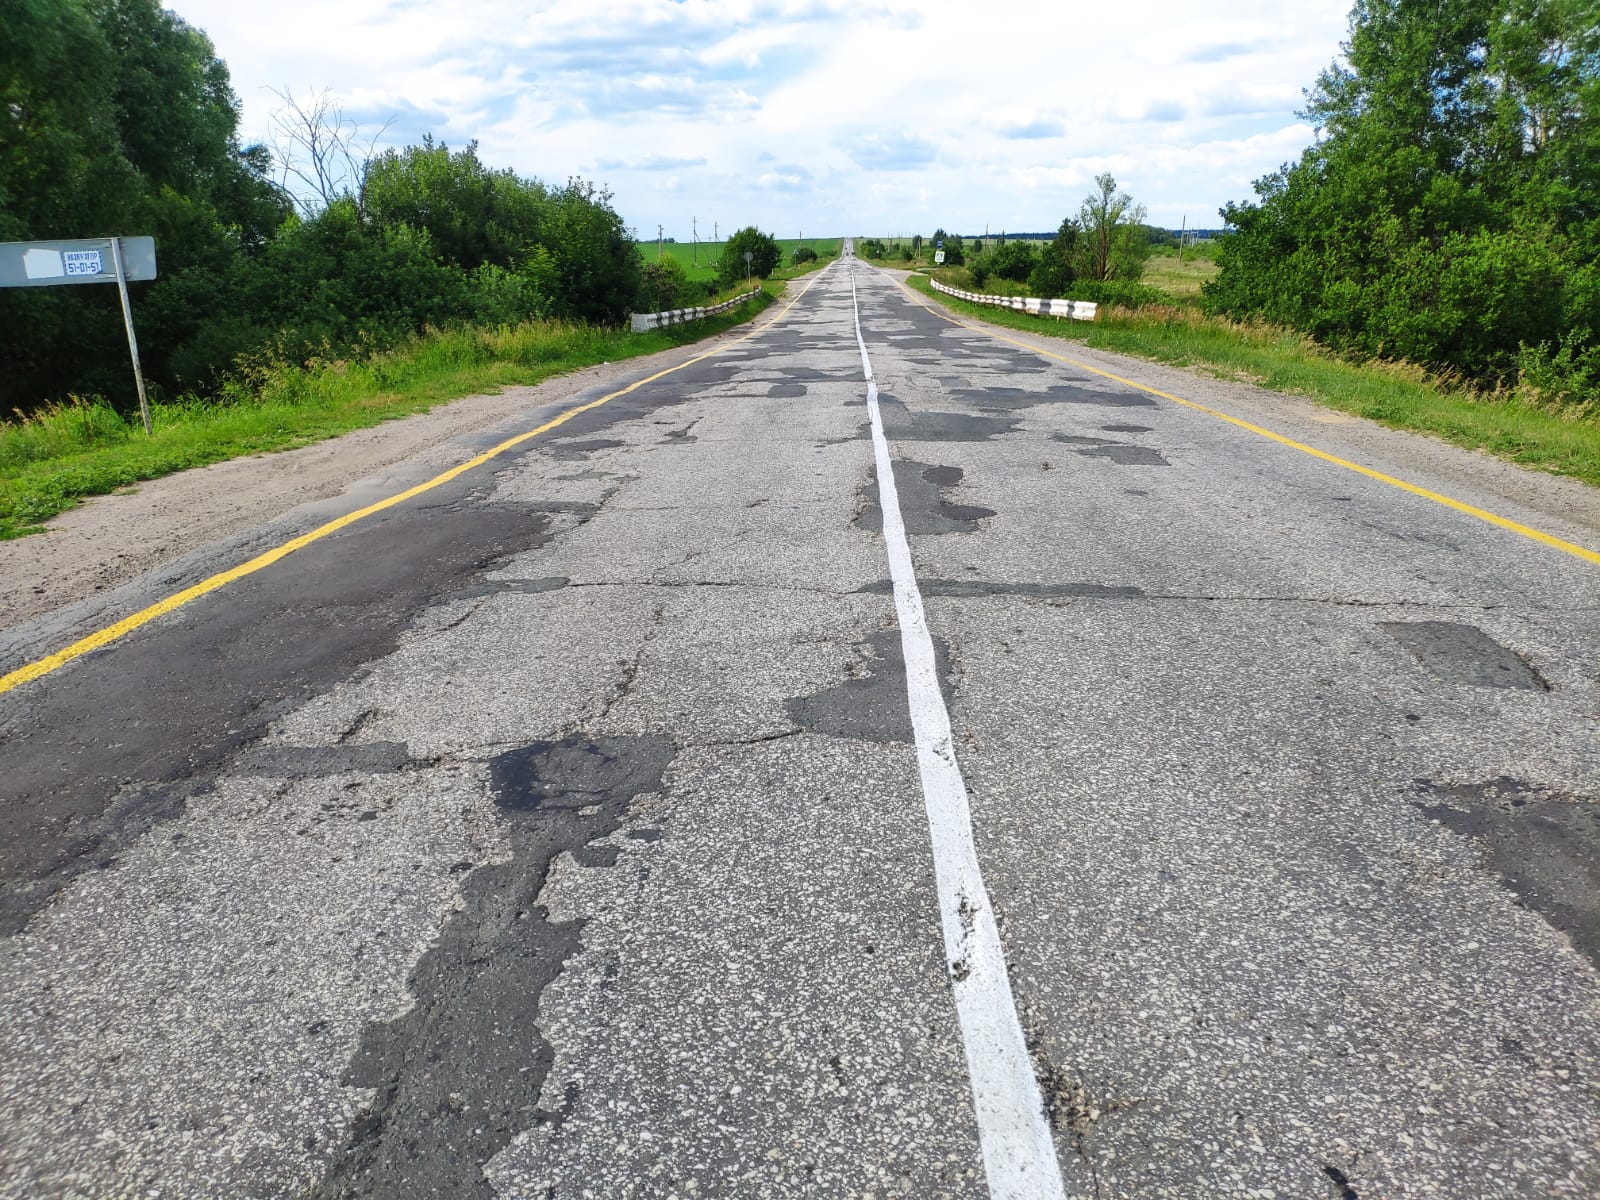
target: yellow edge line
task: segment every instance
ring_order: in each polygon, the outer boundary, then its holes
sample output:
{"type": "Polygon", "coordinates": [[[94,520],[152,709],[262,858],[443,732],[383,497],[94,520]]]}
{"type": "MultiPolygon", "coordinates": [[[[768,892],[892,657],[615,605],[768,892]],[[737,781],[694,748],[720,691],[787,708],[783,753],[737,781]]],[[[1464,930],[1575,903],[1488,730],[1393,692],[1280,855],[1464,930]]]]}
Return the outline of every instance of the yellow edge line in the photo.
{"type": "Polygon", "coordinates": [[[541,426],[508,439],[492,448],[420,484],[335,519],[232,568],[212,576],[100,630],[52,654],[0,676],[0,695],[44,676],[209,593],[270,566],[298,550],[366,518],[440,486],[518,446],[612,400],[628,394],[642,386],[707,359],[763,332],[782,319],[822,276],[818,271],[802,290],[776,315],[743,335],[691,359],[638,380],[628,386],[563,412],[541,426]]]}
{"type": "Polygon", "coordinates": [[[985,334],[999,340],[1069,364],[1103,377],[1209,415],[1293,449],[1481,520],[1600,566],[1600,553],[1491,512],[1336,456],[1223,412],[1100,369],[1089,364],[995,332],[992,326],[972,325],[927,303],[928,298],[896,280],[905,291],[926,305],[932,312],[955,325],[985,334]]]}

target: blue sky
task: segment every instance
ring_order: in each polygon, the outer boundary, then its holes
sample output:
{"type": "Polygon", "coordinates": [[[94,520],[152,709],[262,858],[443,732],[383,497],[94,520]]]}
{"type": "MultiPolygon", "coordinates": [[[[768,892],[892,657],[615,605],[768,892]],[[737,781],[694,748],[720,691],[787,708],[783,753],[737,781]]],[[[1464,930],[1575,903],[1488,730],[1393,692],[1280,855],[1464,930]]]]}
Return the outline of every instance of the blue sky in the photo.
{"type": "Polygon", "coordinates": [[[403,144],[429,133],[454,146],[476,138],[484,161],[558,183],[575,174],[611,188],[617,209],[642,237],[690,238],[694,218],[703,238],[752,222],[780,236],[1045,229],[1074,213],[1094,176],[1108,169],[1161,226],[1215,227],[1222,203],[1251,196],[1250,181],[1299,154],[1314,134],[1295,114],[1317,73],[1340,53],[1350,0],[1236,0],[1218,7],[1142,0],[1090,5],[1074,0],[906,3],[901,0],[653,0],[532,3],[513,0],[278,0],[264,7],[229,0],[168,0],[175,12],[210,34],[244,104],[244,138],[266,141],[278,91],[332,91],[348,114],[375,130],[389,119],[385,143],[403,144]]]}

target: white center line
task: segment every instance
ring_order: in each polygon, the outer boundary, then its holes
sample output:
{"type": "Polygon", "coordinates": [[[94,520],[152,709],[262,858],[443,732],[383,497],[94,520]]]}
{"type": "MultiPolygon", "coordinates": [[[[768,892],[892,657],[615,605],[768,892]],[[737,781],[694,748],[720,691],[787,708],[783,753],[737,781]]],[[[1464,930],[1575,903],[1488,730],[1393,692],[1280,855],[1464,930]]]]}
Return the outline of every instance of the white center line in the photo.
{"type": "Polygon", "coordinates": [[[1013,999],[998,930],[976,856],[967,792],[955,755],[949,720],[937,675],[936,660],[904,528],[887,440],[879,411],[877,388],[861,327],[853,266],[851,284],[856,334],[866,380],[882,524],[905,660],[908,698],[929,825],[946,956],[971,1083],[988,1188],[993,1200],[1064,1200],[1063,1182],[1039,1089],[1013,999]]]}

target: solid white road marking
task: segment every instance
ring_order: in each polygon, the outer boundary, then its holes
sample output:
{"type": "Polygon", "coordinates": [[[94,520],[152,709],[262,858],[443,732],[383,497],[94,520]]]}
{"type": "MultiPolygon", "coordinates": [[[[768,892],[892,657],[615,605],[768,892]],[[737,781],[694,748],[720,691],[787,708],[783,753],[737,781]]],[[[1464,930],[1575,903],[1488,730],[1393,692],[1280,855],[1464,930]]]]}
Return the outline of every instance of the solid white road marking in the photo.
{"type": "Polygon", "coordinates": [[[966,788],[955,756],[949,718],[938,679],[935,654],[905,532],[873,372],[862,333],[852,265],[851,282],[856,335],[865,375],[882,521],[906,668],[908,699],[929,826],[947,962],[968,1066],[989,1193],[996,1200],[1064,1200],[1064,1187],[1041,1096],[1012,995],[997,926],[977,861],[966,788]]]}

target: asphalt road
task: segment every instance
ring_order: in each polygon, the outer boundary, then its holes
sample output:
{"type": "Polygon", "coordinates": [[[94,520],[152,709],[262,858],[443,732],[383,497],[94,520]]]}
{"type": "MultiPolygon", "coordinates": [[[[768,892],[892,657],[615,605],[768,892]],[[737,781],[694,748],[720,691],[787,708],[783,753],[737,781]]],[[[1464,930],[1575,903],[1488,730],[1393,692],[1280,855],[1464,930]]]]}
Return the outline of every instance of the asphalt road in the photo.
{"type": "MultiPolygon", "coordinates": [[[[11,1197],[1199,1197],[1588,1197],[1600,1193],[1600,565],[1221,419],[1220,412],[1578,546],[1600,547],[1598,509],[1580,489],[1238,387],[1109,360],[953,323],[879,273],[845,260],[756,336],[660,377],[0,696],[0,918],[0,1196],[11,1197]],[[1203,411],[1089,369],[1099,366],[1218,411],[1203,411]],[[877,487],[877,453],[893,458],[894,497],[877,487]]],[[[143,581],[152,597],[234,563],[220,558],[143,581]]]]}

